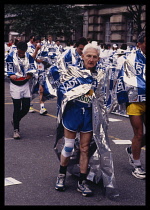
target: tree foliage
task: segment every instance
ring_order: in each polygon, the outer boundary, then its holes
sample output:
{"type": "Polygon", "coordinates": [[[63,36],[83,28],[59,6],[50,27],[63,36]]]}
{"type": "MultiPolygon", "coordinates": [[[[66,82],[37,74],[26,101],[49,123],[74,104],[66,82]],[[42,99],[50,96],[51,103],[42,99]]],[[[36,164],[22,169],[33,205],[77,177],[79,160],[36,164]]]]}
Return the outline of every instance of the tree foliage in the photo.
{"type": "Polygon", "coordinates": [[[15,21],[13,21],[12,26],[12,30],[22,33],[24,32],[27,34],[31,34],[29,33],[33,32],[38,35],[43,36],[50,34],[54,34],[57,36],[63,36],[70,37],[73,33],[79,26],[83,25],[83,21],[82,8],[80,7],[75,6],[72,4],[57,4],[59,5],[53,4],[6,4],[4,5],[5,11],[5,15],[9,16],[10,17],[15,15],[15,21]]]}
{"type": "Polygon", "coordinates": [[[128,5],[127,8],[128,14],[128,18],[132,19],[133,21],[134,27],[134,31],[138,33],[138,34],[143,30],[145,30],[146,25],[145,23],[142,27],[142,17],[144,10],[143,11],[143,6],[146,6],[142,4],[137,5],[133,4],[135,5],[128,5]]]}

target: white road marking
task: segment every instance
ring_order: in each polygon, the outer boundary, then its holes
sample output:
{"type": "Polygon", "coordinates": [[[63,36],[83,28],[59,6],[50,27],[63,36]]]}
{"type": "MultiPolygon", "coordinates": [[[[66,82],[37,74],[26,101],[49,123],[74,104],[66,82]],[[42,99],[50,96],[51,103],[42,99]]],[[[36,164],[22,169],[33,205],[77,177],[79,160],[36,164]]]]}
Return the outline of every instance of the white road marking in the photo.
{"type": "Polygon", "coordinates": [[[5,178],[5,182],[4,186],[6,186],[18,184],[22,184],[23,183],[11,177],[7,177],[9,178],[5,178]]]}
{"type": "Polygon", "coordinates": [[[116,144],[131,144],[132,143],[131,140],[111,140],[116,144]]]}
{"type": "Polygon", "coordinates": [[[15,138],[13,138],[5,138],[5,140],[11,140],[15,138]]]}
{"type": "Polygon", "coordinates": [[[109,118],[109,121],[112,122],[123,121],[119,119],[109,118]]]}

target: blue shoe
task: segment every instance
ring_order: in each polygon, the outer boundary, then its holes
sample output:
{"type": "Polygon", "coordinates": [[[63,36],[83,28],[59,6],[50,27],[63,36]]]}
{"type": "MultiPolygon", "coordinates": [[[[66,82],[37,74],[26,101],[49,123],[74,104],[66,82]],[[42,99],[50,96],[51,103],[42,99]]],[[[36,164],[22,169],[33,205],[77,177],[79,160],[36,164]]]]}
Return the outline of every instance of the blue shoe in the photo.
{"type": "Polygon", "coordinates": [[[57,178],[55,189],[59,191],[64,191],[65,189],[65,181],[66,175],[64,174],[59,174],[57,178]]]}
{"type": "Polygon", "coordinates": [[[93,194],[92,190],[89,189],[88,185],[87,185],[85,180],[83,180],[81,185],[80,183],[79,185],[79,180],[78,182],[77,191],[82,193],[83,196],[91,196],[93,194]]]}

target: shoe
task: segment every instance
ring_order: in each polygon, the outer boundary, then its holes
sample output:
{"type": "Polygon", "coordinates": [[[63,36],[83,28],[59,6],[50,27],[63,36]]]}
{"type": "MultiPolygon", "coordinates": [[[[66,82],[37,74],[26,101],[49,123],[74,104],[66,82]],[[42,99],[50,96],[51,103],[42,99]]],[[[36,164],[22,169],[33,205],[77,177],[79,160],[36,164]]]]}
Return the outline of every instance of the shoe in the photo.
{"type": "Polygon", "coordinates": [[[66,175],[64,174],[59,174],[57,178],[55,189],[60,191],[64,191],[65,189],[65,181],[66,175]]]}
{"type": "Polygon", "coordinates": [[[40,111],[40,115],[44,115],[48,113],[47,112],[46,108],[42,108],[40,111]]]}
{"type": "Polygon", "coordinates": [[[132,165],[135,169],[135,165],[131,154],[132,154],[131,150],[131,146],[130,146],[125,149],[128,156],[130,165],[132,165]]]}
{"type": "Polygon", "coordinates": [[[29,111],[30,113],[34,113],[35,112],[32,106],[30,106],[29,111]]]}
{"type": "Polygon", "coordinates": [[[137,166],[133,169],[132,174],[132,175],[139,179],[145,179],[146,177],[146,173],[142,167],[141,166],[137,166]]]}
{"type": "Polygon", "coordinates": [[[89,189],[88,185],[87,185],[85,180],[83,180],[81,185],[80,183],[79,185],[79,180],[78,183],[77,191],[81,192],[83,196],[90,196],[94,193],[89,189]]]}
{"type": "Polygon", "coordinates": [[[14,132],[13,138],[16,139],[20,139],[20,135],[18,129],[15,129],[14,132]]]}

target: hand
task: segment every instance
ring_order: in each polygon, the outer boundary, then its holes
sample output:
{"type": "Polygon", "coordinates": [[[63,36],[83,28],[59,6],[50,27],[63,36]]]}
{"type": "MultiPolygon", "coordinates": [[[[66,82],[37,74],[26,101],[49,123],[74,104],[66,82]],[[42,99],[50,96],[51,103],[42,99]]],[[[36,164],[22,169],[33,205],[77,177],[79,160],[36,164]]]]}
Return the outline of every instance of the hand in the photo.
{"type": "Polygon", "coordinates": [[[41,47],[40,43],[39,42],[36,46],[36,48],[38,51],[41,47]]]}
{"type": "Polygon", "coordinates": [[[31,79],[33,75],[34,74],[28,73],[27,74],[26,79],[31,79]]]}
{"type": "Polygon", "coordinates": [[[42,63],[44,61],[40,59],[36,59],[37,64],[38,63],[42,63]]]}
{"type": "Polygon", "coordinates": [[[15,75],[11,75],[10,78],[12,80],[16,80],[17,78],[17,76],[15,75]]]}

